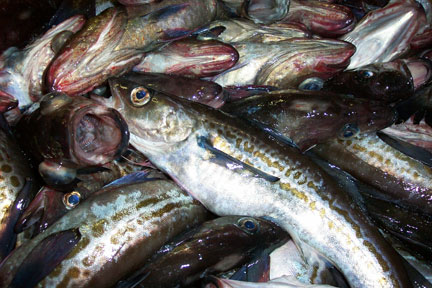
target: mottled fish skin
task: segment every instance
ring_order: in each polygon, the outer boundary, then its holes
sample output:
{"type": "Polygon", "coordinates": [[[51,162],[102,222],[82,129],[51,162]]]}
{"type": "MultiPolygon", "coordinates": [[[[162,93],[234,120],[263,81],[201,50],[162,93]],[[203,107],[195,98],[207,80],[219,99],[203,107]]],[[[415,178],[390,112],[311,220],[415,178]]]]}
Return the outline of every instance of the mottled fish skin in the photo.
{"type": "Polygon", "coordinates": [[[250,97],[225,105],[222,109],[231,114],[236,115],[270,129],[276,134],[291,140],[303,151],[307,150],[318,143],[326,142],[328,139],[341,137],[345,139],[352,137],[357,133],[364,133],[380,130],[392,124],[396,118],[395,111],[381,102],[350,98],[343,95],[319,91],[284,90],[250,97]],[[350,133],[350,129],[355,130],[350,133]]]}
{"type": "Polygon", "coordinates": [[[408,287],[406,276],[396,254],[388,245],[376,230],[350,200],[327,175],[294,148],[281,145],[263,131],[246,125],[241,120],[202,105],[180,99],[173,99],[159,93],[155,93],[141,105],[130,98],[122,98],[118,95],[114,96],[114,106],[127,119],[131,134],[131,144],[148,157],[151,162],[169,175],[187,191],[217,215],[230,215],[269,216],[288,232],[298,245],[303,246],[302,252],[306,255],[307,249],[312,249],[331,261],[344,275],[353,287],[408,287]],[[245,168],[245,164],[255,169],[245,168]],[[202,143],[203,137],[208,142],[202,143]],[[208,150],[209,144],[214,148],[208,150]]]}
{"type": "MultiPolygon", "coordinates": [[[[0,128],[0,241],[1,245],[0,250],[0,261],[4,259],[10,251],[14,248],[16,236],[14,231],[14,227],[20,213],[17,209],[22,211],[24,207],[15,207],[16,204],[21,204],[21,206],[25,206],[25,200],[30,201],[30,198],[35,194],[29,193],[23,203],[15,203],[16,199],[28,180],[34,178],[28,162],[24,155],[15,142],[10,138],[11,137],[0,128]]],[[[36,187],[35,183],[32,184],[36,187]]]]}
{"type": "Polygon", "coordinates": [[[84,202],[59,220],[52,226],[15,251],[0,268],[0,281],[2,287],[6,287],[10,282],[19,265],[23,262],[31,250],[46,237],[57,232],[78,227],[82,238],[72,252],[41,282],[38,287],[108,287],[113,285],[120,279],[133,271],[167,241],[180,232],[205,220],[206,210],[171,181],[161,180],[156,180],[138,184],[126,185],[118,187],[111,187],[106,191],[98,194],[84,202]]]}
{"type": "Polygon", "coordinates": [[[245,19],[226,19],[222,20],[212,21],[205,32],[197,37],[199,38],[205,39],[209,38],[218,40],[227,43],[245,42],[245,41],[249,42],[268,43],[281,41],[293,38],[309,38],[311,37],[310,33],[299,25],[293,24],[285,24],[259,25],[245,19]]]}
{"type": "Polygon", "coordinates": [[[183,40],[175,41],[159,50],[148,53],[138,65],[134,66],[133,71],[138,72],[144,72],[161,73],[198,78],[214,76],[234,66],[238,60],[238,52],[230,45],[214,40],[197,40],[193,38],[188,38],[183,40]]]}
{"type": "Polygon", "coordinates": [[[24,108],[39,100],[44,93],[44,76],[45,71],[55,56],[58,51],[54,51],[52,48],[53,43],[57,41],[56,37],[61,34],[66,32],[75,33],[85,24],[85,17],[78,15],[68,19],[47,31],[46,33],[22,50],[13,47],[5,51],[0,58],[0,89],[14,97],[18,100],[20,108],[24,108]]]}
{"type": "Polygon", "coordinates": [[[302,0],[291,0],[290,8],[287,16],[280,22],[296,22],[304,24],[312,33],[324,37],[335,38],[345,34],[354,29],[356,22],[354,15],[348,7],[341,5],[313,0],[306,1],[302,0]]]}
{"type": "Polygon", "coordinates": [[[204,223],[195,230],[187,233],[175,241],[161,248],[163,252],[169,247],[173,247],[170,251],[149,261],[148,265],[125,281],[130,283],[129,287],[145,287],[159,288],[179,286],[185,287],[200,279],[204,278],[208,275],[227,271],[243,264],[251,260],[253,256],[264,250],[271,250],[285,242],[290,237],[284,230],[272,222],[259,218],[240,216],[224,216],[204,223]]]}
{"type": "Polygon", "coordinates": [[[266,85],[275,86],[281,88],[297,88],[299,84],[308,78],[314,77],[318,77],[324,80],[341,71],[347,67],[351,56],[355,51],[355,47],[349,43],[337,40],[307,39],[293,38],[281,42],[271,43],[251,43],[247,42],[231,43],[239,54],[239,60],[235,66],[210,79],[223,86],[266,85]]]}
{"type": "Polygon", "coordinates": [[[384,7],[370,12],[357,24],[353,31],[344,35],[340,39],[351,43],[355,45],[357,49],[351,60],[348,70],[373,63],[380,62],[388,62],[393,60],[404,53],[409,49],[410,42],[413,37],[425,27],[426,19],[424,12],[415,1],[407,0],[399,0],[397,1],[392,1],[384,7]]]}
{"type": "Polygon", "coordinates": [[[351,174],[358,179],[375,187],[386,193],[391,200],[403,206],[409,207],[414,210],[419,209],[422,213],[432,214],[432,168],[429,167],[407,156],[388,145],[375,134],[371,133],[357,136],[350,140],[333,140],[316,146],[311,150],[323,158],[351,174]]]}

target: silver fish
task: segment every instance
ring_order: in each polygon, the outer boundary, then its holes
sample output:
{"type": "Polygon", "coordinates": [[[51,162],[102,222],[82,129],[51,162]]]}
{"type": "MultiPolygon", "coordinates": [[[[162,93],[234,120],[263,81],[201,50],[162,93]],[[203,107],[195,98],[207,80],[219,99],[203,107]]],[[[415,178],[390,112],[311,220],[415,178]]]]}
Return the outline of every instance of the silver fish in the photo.
{"type": "MultiPolygon", "coordinates": [[[[318,252],[340,269],[353,287],[408,287],[406,275],[400,263],[399,257],[387,244],[374,226],[370,224],[345,194],[337,188],[335,183],[306,157],[293,148],[279,144],[263,131],[246,125],[239,120],[224,113],[193,102],[170,98],[165,95],[148,90],[145,97],[136,98],[134,93],[130,94],[116,95],[116,89],[112,89],[115,100],[115,107],[127,120],[131,133],[131,144],[148,157],[151,162],[168,174],[187,191],[214,213],[220,215],[230,215],[269,216],[287,231],[301,249],[309,264],[313,264],[315,255],[309,251],[318,252]]],[[[115,87],[115,80],[111,80],[111,88],[115,87]]]]}

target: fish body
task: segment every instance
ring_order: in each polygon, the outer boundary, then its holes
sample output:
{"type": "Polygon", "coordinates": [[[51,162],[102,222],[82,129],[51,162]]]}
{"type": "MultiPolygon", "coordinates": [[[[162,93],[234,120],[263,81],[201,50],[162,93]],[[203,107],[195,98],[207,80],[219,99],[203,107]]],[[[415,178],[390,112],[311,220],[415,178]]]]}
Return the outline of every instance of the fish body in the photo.
{"type": "MultiPolygon", "coordinates": [[[[78,228],[81,235],[80,240],[70,253],[64,257],[59,265],[44,278],[40,275],[34,276],[43,278],[40,287],[52,287],[58,285],[62,287],[110,287],[127,274],[133,271],[174,235],[189,227],[204,221],[206,214],[205,210],[200,204],[178,188],[173,182],[164,180],[155,180],[140,183],[109,187],[102,193],[96,194],[65,215],[43,233],[39,234],[29,242],[16,250],[0,268],[1,287],[6,287],[16,279],[23,276],[32,277],[30,270],[30,275],[16,275],[19,267],[25,264],[27,255],[34,249],[43,245],[45,239],[60,232],[78,228]]],[[[46,265],[43,253],[37,265],[46,265]]],[[[52,246],[62,246],[66,243],[56,243],[52,246]]],[[[54,247],[47,247],[48,251],[54,247]]]]}
{"type": "Polygon", "coordinates": [[[253,0],[249,1],[243,1],[242,10],[242,15],[247,18],[257,23],[269,24],[280,20],[284,18],[288,12],[290,4],[290,0],[253,0]]]}
{"type": "Polygon", "coordinates": [[[362,214],[322,171],[294,148],[280,144],[263,131],[246,125],[240,120],[216,110],[195,103],[168,97],[159,93],[155,93],[141,103],[126,95],[115,95],[115,108],[127,118],[131,133],[131,144],[148,157],[151,162],[168,174],[185,189],[216,215],[236,215],[241,214],[255,217],[268,216],[287,231],[302,251],[309,263],[313,263],[312,256],[308,251],[315,251],[333,263],[340,269],[351,285],[357,287],[408,287],[405,273],[398,264],[399,258],[362,214]]]}
{"type": "Polygon", "coordinates": [[[29,181],[34,180],[34,176],[27,160],[18,146],[10,136],[0,128],[0,261],[4,259],[15,246],[16,236],[14,227],[25,207],[34,195],[33,191],[36,186],[36,182],[32,184],[33,188],[27,187],[29,181]]]}
{"type": "Polygon", "coordinates": [[[314,77],[318,77],[324,80],[341,71],[347,67],[349,59],[355,50],[354,46],[348,43],[336,40],[306,39],[300,39],[296,38],[274,43],[253,43],[247,42],[231,43],[239,54],[239,60],[235,66],[210,79],[223,86],[266,85],[275,86],[281,88],[297,88],[299,84],[308,78],[314,77]]]}
{"type": "Polygon", "coordinates": [[[363,133],[380,130],[392,124],[397,116],[390,107],[379,102],[350,98],[342,95],[317,91],[284,90],[246,98],[224,106],[222,109],[227,112],[241,117],[253,123],[270,130],[277,135],[292,141],[303,151],[318,143],[324,142],[329,139],[339,137],[346,139],[351,137],[358,133],[363,133]]]}
{"type": "Polygon", "coordinates": [[[431,215],[432,211],[432,169],[424,164],[409,157],[388,145],[375,134],[371,133],[357,136],[349,140],[333,140],[316,146],[312,150],[324,159],[346,171],[358,179],[377,188],[382,191],[387,195],[388,199],[400,205],[431,215]]]}
{"type": "Polygon", "coordinates": [[[205,288],[257,288],[261,287],[270,288],[331,288],[335,286],[323,285],[306,284],[298,280],[294,277],[282,276],[283,277],[276,278],[270,281],[262,283],[262,282],[258,283],[239,281],[214,277],[211,278],[206,285],[205,288]]]}
{"type": "Polygon", "coordinates": [[[415,1],[408,0],[392,1],[384,7],[370,12],[360,21],[352,31],[339,38],[355,45],[357,49],[350,62],[348,69],[352,69],[373,63],[380,62],[388,62],[394,60],[408,50],[411,39],[425,27],[426,17],[423,9],[421,9],[415,1]]]}
{"type": "Polygon", "coordinates": [[[208,275],[223,272],[241,265],[249,261],[262,250],[271,250],[288,239],[288,235],[284,230],[273,223],[264,219],[240,216],[225,216],[204,223],[194,230],[186,233],[185,236],[161,248],[161,255],[153,258],[140,272],[135,274],[126,281],[135,287],[163,287],[186,286],[191,284],[195,281],[208,275]]]}

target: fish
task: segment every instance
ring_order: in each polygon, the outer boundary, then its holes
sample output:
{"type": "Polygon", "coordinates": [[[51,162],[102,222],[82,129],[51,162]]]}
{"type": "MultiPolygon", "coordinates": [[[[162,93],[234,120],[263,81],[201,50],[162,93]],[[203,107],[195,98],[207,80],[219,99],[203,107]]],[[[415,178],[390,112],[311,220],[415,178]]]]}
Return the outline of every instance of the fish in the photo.
{"type": "Polygon", "coordinates": [[[217,15],[217,0],[166,0],[162,2],[163,7],[146,15],[132,17],[126,13],[125,9],[121,7],[108,8],[98,15],[88,20],[86,24],[62,49],[47,71],[47,85],[51,91],[63,92],[69,95],[78,95],[86,93],[103,84],[109,77],[118,76],[130,70],[141,61],[143,54],[160,47],[171,41],[183,38],[214,20],[217,15]]]}
{"type": "Polygon", "coordinates": [[[428,215],[432,215],[432,169],[424,164],[409,157],[388,145],[383,141],[374,133],[370,133],[356,136],[349,140],[331,140],[316,146],[311,150],[322,158],[352,175],[359,180],[376,188],[381,191],[387,196],[387,200],[414,211],[419,211],[428,215]]]}
{"type": "Polygon", "coordinates": [[[306,284],[299,281],[294,277],[284,276],[277,278],[265,283],[258,283],[239,281],[214,277],[209,278],[207,284],[203,287],[208,288],[252,288],[257,287],[286,288],[328,288],[335,287],[328,285],[310,284],[306,284]]]}
{"type": "Polygon", "coordinates": [[[193,78],[212,77],[232,67],[238,60],[238,53],[231,45],[220,42],[216,40],[197,40],[193,38],[186,38],[186,39],[175,41],[167,45],[158,50],[147,53],[140,63],[133,67],[133,71],[138,72],[162,73],[181,76],[185,76],[193,78]]]}
{"type": "Polygon", "coordinates": [[[398,0],[396,1],[390,1],[385,7],[371,11],[358,23],[352,31],[338,38],[353,44],[357,47],[355,54],[351,57],[350,65],[346,69],[353,69],[362,66],[378,62],[390,62],[408,51],[411,39],[425,28],[426,17],[423,9],[418,6],[415,1],[407,0],[398,0]]]}
{"type": "Polygon", "coordinates": [[[44,79],[45,71],[53,59],[60,48],[64,45],[65,41],[75,33],[82,28],[86,20],[83,15],[76,15],[51,28],[51,29],[21,50],[15,47],[11,47],[0,56],[0,93],[6,93],[17,100],[19,107],[23,110],[39,100],[45,94],[44,79]]]}
{"type": "Polygon", "coordinates": [[[314,0],[310,1],[296,0],[291,0],[288,14],[279,22],[300,23],[306,26],[306,28],[314,34],[324,37],[336,38],[345,34],[353,30],[357,22],[353,12],[348,7],[333,3],[327,3],[314,0]]]}
{"type": "Polygon", "coordinates": [[[166,242],[183,230],[205,221],[207,216],[206,209],[171,181],[163,180],[153,180],[149,181],[108,187],[104,192],[96,193],[56,222],[44,232],[19,247],[0,265],[0,282],[2,287],[12,286],[21,279],[26,279],[26,286],[34,286],[38,284],[44,287],[51,287],[59,285],[63,287],[106,287],[114,285],[120,279],[133,271],[166,242]],[[74,237],[63,236],[66,231],[74,231],[80,235],[79,239],[71,249],[66,249],[69,239],[74,237]],[[50,257],[52,251],[56,251],[57,265],[52,265],[50,257]],[[50,237],[55,237],[61,235],[64,241],[50,241],[50,237]],[[51,267],[42,273],[38,273],[37,267],[51,267]],[[38,255],[31,257],[34,250],[39,250],[38,255]],[[26,270],[20,268],[27,265],[26,270]]]}
{"type": "Polygon", "coordinates": [[[96,102],[81,96],[72,97],[59,93],[49,93],[44,96],[40,102],[36,102],[30,109],[25,112],[15,128],[15,134],[18,140],[39,165],[39,172],[48,184],[57,185],[71,183],[76,177],[76,169],[92,166],[100,166],[113,160],[126,151],[129,139],[128,128],[122,116],[116,111],[97,104],[96,102]]]}
{"type": "Polygon", "coordinates": [[[186,232],[185,236],[162,247],[158,253],[148,261],[147,265],[127,279],[118,283],[117,287],[162,287],[187,286],[208,275],[223,272],[245,263],[262,250],[272,250],[286,241],[289,237],[285,231],[272,222],[265,219],[241,216],[224,216],[206,222],[190,232],[186,232]]]}
{"type": "Polygon", "coordinates": [[[349,94],[359,98],[365,98],[392,103],[412,97],[415,92],[414,79],[407,64],[403,61],[399,60],[389,62],[375,63],[344,71],[335,75],[331,78],[324,82],[323,90],[338,93],[349,94]]]}
{"type": "Polygon", "coordinates": [[[277,87],[281,89],[292,88],[297,88],[305,79],[313,77],[318,77],[324,80],[343,70],[348,66],[350,57],[355,53],[355,47],[348,43],[336,40],[310,39],[303,39],[296,38],[274,43],[253,43],[247,42],[231,43],[239,54],[239,60],[235,66],[216,76],[208,78],[222,86],[266,85],[277,87]]]}
{"type": "Polygon", "coordinates": [[[131,134],[130,143],[141,152],[158,168],[167,174],[196,199],[212,212],[219,216],[234,215],[247,215],[253,217],[267,216],[287,231],[299,247],[308,263],[312,266],[318,253],[336,266],[344,275],[352,287],[409,287],[405,272],[399,262],[399,257],[385,241],[373,225],[366,221],[361,212],[330,178],[296,149],[278,142],[264,131],[250,126],[239,119],[204,105],[179,98],[174,98],[148,89],[148,96],[138,99],[126,94],[119,95],[112,91],[115,100],[113,106],[126,118],[131,134]]]}
{"type": "Polygon", "coordinates": [[[25,156],[13,138],[6,132],[0,129],[0,219],[0,262],[12,251],[15,246],[17,236],[14,230],[15,225],[25,208],[31,200],[37,190],[37,185],[35,176],[25,156]]]}
{"type": "MultiPolygon", "coordinates": [[[[123,76],[115,78],[115,86],[111,86],[110,89],[121,90],[127,90],[126,93],[131,93],[133,89],[138,88],[142,85],[144,85],[158,91],[204,104],[215,108],[219,108],[224,105],[226,98],[223,88],[216,83],[209,81],[198,79],[193,79],[176,75],[169,75],[157,73],[129,73],[123,76]]],[[[109,101],[111,100],[99,99],[102,101],[109,101]]]]}
{"type": "Polygon", "coordinates": [[[222,20],[217,20],[210,23],[202,32],[198,34],[198,39],[213,39],[227,43],[249,42],[264,43],[269,43],[287,40],[293,38],[311,38],[311,33],[300,25],[289,23],[282,23],[267,25],[259,25],[245,19],[224,19],[222,20]]]}
{"type": "Polygon", "coordinates": [[[246,98],[226,105],[222,107],[223,111],[243,118],[271,133],[286,142],[295,144],[302,151],[306,151],[318,143],[322,143],[332,138],[348,139],[360,133],[364,133],[380,130],[393,124],[396,119],[395,110],[380,102],[361,99],[353,99],[344,95],[320,91],[283,90],[246,98]]]}
{"type": "Polygon", "coordinates": [[[119,0],[118,2],[123,5],[128,5],[132,6],[135,5],[152,4],[150,3],[161,1],[159,0],[119,0]]]}
{"type": "Polygon", "coordinates": [[[249,0],[244,2],[242,6],[242,11],[241,15],[251,20],[256,23],[269,24],[280,20],[284,18],[288,13],[291,0],[249,0]]]}

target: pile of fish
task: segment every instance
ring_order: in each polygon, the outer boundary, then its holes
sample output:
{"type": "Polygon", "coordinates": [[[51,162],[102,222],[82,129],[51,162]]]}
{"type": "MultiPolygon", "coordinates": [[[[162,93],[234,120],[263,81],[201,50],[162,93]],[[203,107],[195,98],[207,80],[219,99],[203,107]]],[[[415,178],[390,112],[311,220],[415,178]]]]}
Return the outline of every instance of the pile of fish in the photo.
{"type": "Polygon", "coordinates": [[[13,24],[0,25],[0,50],[0,287],[428,287],[432,287],[432,22],[432,2],[426,0],[91,0],[38,1],[38,5],[0,0],[0,14],[13,24]]]}

